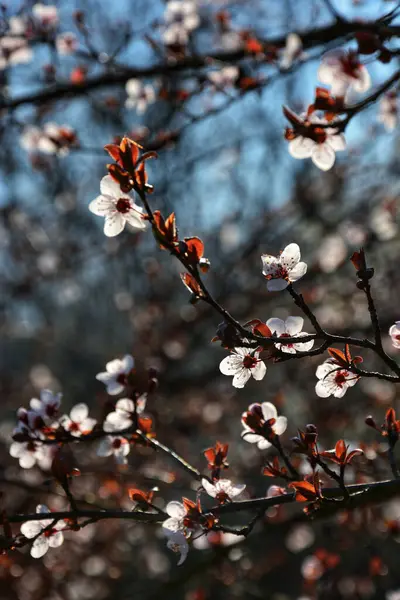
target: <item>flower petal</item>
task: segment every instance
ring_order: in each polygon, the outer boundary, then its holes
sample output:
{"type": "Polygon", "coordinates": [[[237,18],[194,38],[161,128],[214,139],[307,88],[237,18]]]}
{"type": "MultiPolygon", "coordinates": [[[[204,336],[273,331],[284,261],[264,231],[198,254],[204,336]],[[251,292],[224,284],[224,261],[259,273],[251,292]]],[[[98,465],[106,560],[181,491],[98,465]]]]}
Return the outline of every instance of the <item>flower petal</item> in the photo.
{"type": "Polygon", "coordinates": [[[106,216],[104,226],[104,234],[108,237],[114,237],[122,232],[125,226],[125,220],[120,213],[116,212],[106,216]]]}
{"type": "Polygon", "coordinates": [[[316,146],[316,142],[315,142],[309,138],[299,136],[289,142],[288,146],[288,150],[291,156],[297,159],[302,159],[311,157],[312,152],[316,146]]]}
{"type": "Polygon", "coordinates": [[[277,411],[276,407],[271,403],[269,402],[265,402],[261,404],[261,408],[264,419],[267,421],[271,419],[276,419],[277,417],[277,411]]]}
{"type": "Polygon", "coordinates": [[[273,429],[276,435],[281,435],[286,431],[287,427],[287,418],[284,416],[278,416],[275,423],[273,426],[273,429]]]}
{"type": "Polygon", "coordinates": [[[267,289],[272,292],[277,291],[281,291],[285,289],[286,289],[289,284],[289,282],[284,279],[280,278],[278,279],[272,279],[267,281],[267,289]]]}
{"type": "Polygon", "coordinates": [[[315,147],[312,153],[311,157],[314,164],[319,168],[324,171],[330,170],[333,166],[335,162],[335,152],[333,148],[327,143],[323,143],[315,147]]]}
{"type": "Polygon", "coordinates": [[[300,249],[297,243],[292,243],[285,247],[281,254],[280,259],[281,264],[290,272],[299,262],[301,257],[300,249]]]}
{"type": "Polygon", "coordinates": [[[236,354],[232,354],[232,355],[225,357],[221,362],[219,366],[220,372],[225,375],[235,375],[242,367],[242,358],[236,354]]]}
{"type": "Polygon", "coordinates": [[[131,196],[121,191],[119,183],[113,179],[110,175],[106,175],[108,176],[103,177],[100,183],[100,188],[101,194],[108,196],[116,200],[120,198],[128,198],[132,200],[131,196]]]}
{"type": "Polygon", "coordinates": [[[116,210],[115,205],[111,198],[107,196],[100,195],[91,202],[88,207],[90,211],[94,214],[98,216],[102,216],[104,217],[109,214],[116,210]]]}
{"type": "Polygon", "coordinates": [[[32,546],[30,553],[33,558],[41,558],[47,552],[49,547],[49,543],[48,538],[47,538],[42,535],[35,540],[35,541],[32,546]]]}
{"type": "Polygon", "coordinates": [[[267,369],[266,365],[263,361],[259,361],[251,370],[251,374],[255,380],[259,381],[263,379],[266,373],[267,369]]]}
{"type": "Polygon", "coordinates": [[[299,316],[291,316],[286,319],[285,324],[286,331],[289,335],[293,337],[300,333],[302,330],[304,322],[303,318],[299,316]]]}
{"type": "Polygon", "coordinates": [[[172,501],[167,504],[166,509],[167,514],[171,517],[175,519],[182,519],[185,517],[186,513],[185,509],[182,503],[176,501],[172,501]]]}
{"type": "Polygon", "coordinates": [[[266,325],[268,326],[272,333],[274,333],[279,336],[285,333],[286,332],[285,327],[285,323],[282,319],[276,318],[271,318],[267,320],[266,325]]]}
{"type": "Polygon", "coordinates": [[[84,403],[79,403],[73,407],[70,412],[70,417],[72,421],[77,423],[81,423],[87,418],[89,411],[88,406],[84,403]]]}
{"type": "Polygon", "coordinates": [[[291,282],[295,282],[305,275],[307,271],[307,264],[304,262],[299,262],[294,268],[290,270],[289,274],[289,278],[291,282]]]}
{"type": "Polygon", "coordinates": [[[202,481],[202,485],[209,496],[215,498],[217,494],[217,491],[216,486],[215,486],[208,481],[207,479],[203,478],[202,481]]]}
{"type": "Polygon", "coordinates": [[[239,389],[243,388],[249,379],[251,375],[251,373],[250,369],[242,368],[240,371],[236,372],[236,373],[233,378],[232,383],[233,386],[239,389]]]}

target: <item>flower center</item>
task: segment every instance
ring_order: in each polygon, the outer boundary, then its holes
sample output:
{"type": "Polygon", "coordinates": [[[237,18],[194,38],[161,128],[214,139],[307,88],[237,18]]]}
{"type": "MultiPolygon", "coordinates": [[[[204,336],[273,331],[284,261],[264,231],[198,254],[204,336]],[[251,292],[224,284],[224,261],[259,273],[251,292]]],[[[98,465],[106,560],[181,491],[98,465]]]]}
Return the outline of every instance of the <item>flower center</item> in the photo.
{"type": "Polygon", "coordinates": [[[258,360],[250,355],[246,355],[243,360],[243,364],[244,368],[249,369],[251,369],[255,367],[258,362],[258,360]]]}
{"type": "Polygon", "coordinates": [[[338,371],[335,376],[335,383],[340,387],[342,387],[346,382],[346,378],[345,374],[341,371],[338,371]]]}
{"type": "Polygon", "coordinates": [[[75,422],[72,421],[69,426],[69,431],[79,431],[79,424],[75,422]]]}
{"type": "Polygon", "coordinates": [[[114,440],[112,445],[113,445],[114,450],[115,449],[119,449],[121,447],[122,443],[121,439],[118,439],[118,438],[114,440]]]}
{"type": "Polygon", "coordinates": [[[127,198],[119,198],[116,204],[116,208],[119,213],[125,214],[129,212],[131,208],[130,200],[127,198]]]}

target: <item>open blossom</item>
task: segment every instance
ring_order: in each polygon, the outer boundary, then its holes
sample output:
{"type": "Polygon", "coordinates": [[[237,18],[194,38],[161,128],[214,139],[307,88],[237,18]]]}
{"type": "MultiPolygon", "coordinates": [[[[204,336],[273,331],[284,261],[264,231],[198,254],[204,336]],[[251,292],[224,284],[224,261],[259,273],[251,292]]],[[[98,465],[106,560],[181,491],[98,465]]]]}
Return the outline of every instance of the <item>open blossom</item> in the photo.
{"type": "Polygon", "coordinates": [[[50,390],[45,389],[40,391],[40,399],[35,398],[31,399],[30,403],[30,407],[34,413],[41,417],[46,424],[52,424],[57,414],[61,404],[62,393],[53,394],[50,390]]]}
{"type": "Polygon", "coordinates": [[[73,54],[76,50],[78,46],[78,42],[77,38],[75,34],[71,32],[67,32],[58,35],[55,40],[57,52],[62,55],[66,55],[73,54]]]}
{"type": "Polygon", "coordinates": [[[322,59],[321,64],[318,70],[318,78],[321,82],[331,86],[331,92],[333,96],[343,97],[349,89],[353,89],[357,92],[362,93],[366,92],[371,86],[371,78],[365,66],[361,64],[357,53],[353,51],[337,50],[326,53],[322,59]]]}
{"type": "Polygon", "coordinates": [[[224,375],[233,376],[232,385],[237,388],[243,388],[251,376],[257,380],[262,380],[266,373],[267,368],[264,362],[259,359],[259,352],[251,352],[249,348],[238,347],[233,350],[230,356],[225,357],[221,362],[219,368],[224,375]]]}
{"type": "Polygon", "coordinates": [[[400,321],[395,322],[389,329],[389,334],[391,338],[393,346],[396,348],[400,348],[400,321]]]}
{"type": "Polygon", "coordinates": [[[297,159],[311,158],[312,162],[319,168],[324,171],[331,169],[335,162],[336,156],[336,152],[346,150],[346,142],[344,134],[338,132],[337,128],[331,127],[326,127],[328,122],[313,113],[306,118],[296,116],[303,126],[292,129],[287,129],[285,136],[289,141],[288,150],[291,156],[297,159]]]}
{"type": "Polygon", "coordinates": [[[179,566],[183,564],[187,557],[189,549],[189,546],[186,537],[183,532],[179,531],[171,532],[166,533],[168,539],[167,544],[168,549],[169,549],[180,555],[177,565],[179,566]]]}
{"type": "Polygon", "coordinates": [[[146,223],[143,217],[143,209],[137,205],[129,194],[122,192],[119,185],[111,176],[108,175],[102,178],[100,185],[101,194],[92,201],[89,205],[89,209],[94,215],[105,217],[104,232],[107,237],[113,237],[122,232],[127,222],[134,228],[142,230],[146,229],[146,223]]]}
{"type": "Polygon", "coordinates": [[[213,83],[216,88],[223,90],[227,87],[233,86],[239,78],[239,69],[235,66],[228,66],[219,70],[211,71],[208,75],[208,79],[213,83]]]}
{"type": "Polygon", "coordinates": [[[289,69],[295,61],[295,60],[304,58],[303,47],[302,41],[299,35],[295,33],[290,33],[287,37],[285,47],[282,52],[280,60],[280,65],[281,69],[289,69]]]}
{"type": "MultiPolygon", "coordinates": [[[[301,317],[289,317],[284,321],[278,318],[271,318],[266,323],[272,333],[275,333],[279,338],[296,337],[302,337],[310,335],[306,332],[302,332],[302,328],[305,320],[301,317]]],[[[310,350],[313,346],[314,342],[313,340],[301,343],[282,344],[280,343],[275,343],[275,347],[279,349],[283,352],[294,354],[298,351],[304,352],[310,350]]]]}
{"type": "Polygon", "coordinates": [[[291,243],[284,249],[278,257],[265,254],[261,256],[263,268],[263,274],[267,280],[267,289],[270,291],[280,291],[286,288],[290,283],[295,282],[305,275],[307,268],[306,263],[300,261],[301,256],[299,246],[295,243],[291,243]]]}
{"type": "Polygon", "coordinates": [[[128,97],[125,103],[125,106],[130,109],[135,109],[138,114],[143,114],[148,105],[154,102],[156,98],[156,94],[152,85],[144,84],[139,79],[129,79],[126,83],[125,87],[128,97]]]}
{"type": "Polygon", "coordinates": [[[25,469],[29,469],[36,465],[45,470],[50,468],[52,457],[52,450],[50,446],[42,444],[40,441],[35,440],[31,440],[26,442],[13,442],[10,447],[10,455],[14,458],[18,458],[20,467],[25,469]]]}
{"type": "MultiPolygon", "coordinates": [[[[109,413],[106,418],[103,427],[104,431],[109,432],[122,431],[132,426],[135,413],[135,405],[134,401],[128,398],[122,398],[115,404],[115,410],[109,413]]],[[[136,399],[136,414],[138,415],[143,412],[146,404],[147,394],[144,394],[136,399]]]]}
{"type": "Polygon", "coordinates": [[[73,436],[78,437],[89,434],[93,429],[96,424],[96,420],[92,418],[88,417],[89,411],[88,406],[84,403],[79,403],[73,407],[69,415],[63,415],[60,419],[61,426],[73,436]]]}
{"type": "Polygon", "coordinates": [[[327,359],[324,363],[318,366],[316,373],[318,380],[315,390],[317,395],[324,398],[332,395],[338,398],[343,397],[349,387],[354,386],[358,380],[358,376],[344,368],[340,367],[333,359],[327,359]]]}
{"type": "Polygon", "coordinates": [[[31,49],[28,44],[27,40],[22,37],[14,36],[11,31],[11,35],[5,35],[0,38],[0,71],[11,65],[24,64],[28,63],[32,60],[33,54],[31,49]]]}
{"type": "Polygon", "coordinates": [[[163,33],[163,40],[168,45],[180,44],[183,45],[187,43],[190,32],[197,28],[201,22],[197,11],[197,7],[196,3],[190,0],[170,0],[167,4],[164,16],[166,27],[163,33]]]}
{"type": "Polygon", "coordinates": [[[122,437],[112,436],[106,436],[100,443],[97,449],[97,455],[103,457],[113,456],[118,464],[127,464],[127,458],[126,458],[130,451],[130,446],[128,440],[122,437]]]}
{"type": "Polygon", "coordinates": [[[220,479],[214,483],[210,483],[207,479],[203,478],[202,481],[202,485],[208,495],[214,498],[221,504],[232,500],[238,496],[243,492],[246,487],[246,484],[238,484],[234,485],[230,480],[226,479],[220,479]]]}
{"type": "Polygon", "coordinates": [[[43,532],[53,521],[51,513],[46,505],[38,505],[36,508],[36,514],[43,514],[43,517],[51,517],[49,518],[43,518],[42,520],[28,521],[22,524],[20,530],[23,535],[29,539],[39,536],[33,542],[30,553],[33,558],[40,558],[48,551],[49,547],[54,548],[61,546],[64,540],[63,534],[61,530],[65,528],[65,525],[63,521],[57,523],[52,527],[43,532]]]}
{"type": "Polygon", "coordinates": [[[381,98],[379,107],[378,120],[385,126],[386,130],[391,131],[395,129],[397,125],[399,109],[398,111],[397,92],[389,92],[381,98]]]}
{"type": "Polygon", "coordinates": [[[183,532],[188,530],[189,532],[194,529],[194,524],[191,520],[189,514],[190,510],[183,503],[176,501],[172,501],[167,504],[166,508],[166,512],[170,517],[164,521],[162,525],[165,534],[168,535],[172,532],[176,532],[179,531],[183,532]]]}
{"type": "Polygon", "coordinates": [[[123,392],[128,382],[128,376],[134,366],[134,358],[130,355],[126,355],[121,359],[115,359],[107,363],[105,372],[101,372],[96,375],[96,379],[102,382],[106,385],[107,393],[111,395],[117,395],[123,392]]]}
{"type": "Polygon", "coordinates": [[[250,443],[256,443],[260,450],[268,448],[272,445],[270,440],[275,436],[279,436],[285,432],[287,427],[287,418],[283,416],[278,416],[276,408],[272,403],[265,402],[261,404],[256,403],[249,406],[248,410],[242,416],[242,423],[244,430],[241,435],[244,440],[250,443]]]}
{"type": "Polygon", "coordinates": [[[41,3],[36,3],[32,9],[32,13],[35,19],[42,28],[47,30],[54,29],[58,25],[59,21],[58,10],[56,6],[49,5],[45,5],[41,3]]]}

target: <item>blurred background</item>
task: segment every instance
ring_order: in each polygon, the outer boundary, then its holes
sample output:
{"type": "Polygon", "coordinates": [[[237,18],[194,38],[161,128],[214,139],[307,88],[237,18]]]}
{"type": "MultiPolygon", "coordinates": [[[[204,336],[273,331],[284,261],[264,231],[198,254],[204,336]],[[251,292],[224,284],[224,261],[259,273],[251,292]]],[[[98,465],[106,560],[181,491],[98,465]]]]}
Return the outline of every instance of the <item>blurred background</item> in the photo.
{"type": "MultiPolygon", "coordinates": [[[[309,273],[296,285],[328,331],[362,337],[371,335],[369,313],[349,258],[362,244],[375,271],[373,284],[387,352],[396,355],[385,332],[399,317],[400,279],[398,265],[399,140],[396,129],[388,131],[380,120],[378,103],[354,118],[345,133],[349,149],[339,154],[330,172],[319,171],[309,160],[297,161],[288,155],[282,104],[300,112],[313,102],[319,59],[327,49],[355,44],[348,38],[312,43],[289,69],[279,69],[280,54],[272,49],[268,60],[256,53],[227,63],[239,67],[233,82],[215,82],[210,75],[226,64],[212,59],[205,68],[161,69],[153,76],[141,78],[140,103],[125,90],[124,69],[176,64],[182,57],[233,52],[247,39],[284,40],[289,33],[328,27],[335,17],[323,0],[267,0],[205,1],[193,5],[198,21],[182,44],[167,45],[166,4],[160,1],[122,0],[111,5],[100,0],[59,1],[57,18],[42,15],[31,2],[14,1],[3,6],[0,45],[4,57],[0,77],[0,222],[1,340],[0,485],[5,509],[14,512],[33,512],[39,502],[57,509],[67,507],[64,494],[45,469],[22,470],[8,453],[17,410],[44,388],[63,392],[63,411],[81,401],[88,404],[92,416],[100,420],[110,401],[95,375],[114,357],[130,353],[136,358],[139,375],[154,366],[159,372],[159,388],[148,401],[147,412],[154,420],[157,437],[202,470],[208,468],[202,451],[218,441],[229,443],[230,478],[247,484],[247,496],[265,495],[273,480],[260,475],[264,457],[241,437],[240,415],[251,402],[273,401],[290,422],[282,441],[290,449],[290,437],[310,422],[319,428],[321,446],[328,449],[341,437],[366,451],[349,474],[349,480],[366,482],[390,477],[383,446],[363,420],[372,413],[380,424],[387,408],[397,403],[396,388],[384,380],[363,380],[342,399],[316,397],[314,371],[323,358],[269,365],[265,379],[236,391],[217,368],[227,352],[211,342],[221,318],[206,305],[192,303],[180,280],[181,265],[157,247],[151,235],[128,230],[110,240],[102,232],[103,220],[87,211],[89,202],[96,197],[109,160],[102,147],[126,134],[159,153],[158,160],[147,162],[150,182],[156,187],[150,203],[166,216],[175,210],[180,236],[201,236],[212,268],[204,278],[215,298],[241,322],[300,314],[287,293],[268,293],[261,272],[261,253],[276,254],[290,242],[299,243],[309,273]],[[3,39],[17,36],[24,55],[19,61],[3,39]],[[112,83],[89,87],[86,81],[103,76],[112,83]],[[46,89],[63,89],[53,97],[39,95],[46,89]]],[[[67,535],[64,545],[37,561],[29,556],[29,547],[0,557],[0,599],[37,600],[146,599],[211,600],[238,598],[282,600],[347,599],[393,600],[400,583],[398,568],[400,504],[394,500],[384,506],[344,515],[330,521],[309,523],[298,505],[269,510],[247,540],[215,535],[197,540],[184,566],[176,568],[176,556],[167,550],[159,527],[115,522],[100,523],[67,535]]],[[[184,495],[194,499],[196,487],[187,475],[149,448],[133,448],[125,469],[96,456],[96,446],[73,449],[83,475],[73,483],[74,495],[82,502],[129,508],[128,487],[160,488],[158,506],[184,495]]],[[[340,0],[334,6],[349,19],[375,19],[395,8],[397,3],[374,0],[340,0]]],[[[398,69],[397,58],[386,65],[367,59],[374,87],[398,69]]],[[[373,357],[363,352],[366,369],[382,368],[373,357]]],[[[307,321],[303,330],[313,332],[307,321]]]]}

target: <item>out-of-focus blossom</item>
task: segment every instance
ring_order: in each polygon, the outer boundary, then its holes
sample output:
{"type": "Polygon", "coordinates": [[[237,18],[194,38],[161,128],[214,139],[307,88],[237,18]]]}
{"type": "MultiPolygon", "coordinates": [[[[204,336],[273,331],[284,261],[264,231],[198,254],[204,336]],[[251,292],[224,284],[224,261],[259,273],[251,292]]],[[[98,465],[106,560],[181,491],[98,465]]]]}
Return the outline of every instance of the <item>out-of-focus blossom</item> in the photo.
{"type": "Polygon", "coordinates": [[[390,200],[375,207],[371,214],[370,221],[370,225],[379,240],[386,241],[393,239],[398,234],[398,225],[396,221],[396,204],[390,200]]]}
{"type": "MultiPolygon", "coordinates": [[[[310,335],[306,332],[302,332],[302,328],[305,320],[301,317],[289,317],[284,321],[278,318],[271,318],[266,323],[272,333],[275,333],[279,338],[296,337],[302,337],[310,335]]],[[[279,349],[283,352],[294,354],[298,351],[304,352],[309,350],[314,346],[314,341],[312,340],[307,342],[286,344],[276,343],[275,347],[279,349]]]]}
{"type": "Polygon", "coordinates": [[[33,54],[31,49],[28,44],[27,40],[22,37],[15,37],[11,35],[6,35],[0,38],[0,70],[2,70],[9,66],[29,63],[32,59],[33,54]]]}
{"type": "MultiPolygon", "coordinates": [[[[107,416],[103,426],[104,431],[109,432],[122,431],[132,426],[135,412],[135,405],[134,401],[128,398],[122,398],[116,403],[115,410],[109,413],[107,416]]],[[[143,412],[146,404],[146,394],[142,394],[136,401],[136,414],[138,415],[143,412]]]]}
{"type": "Polygon", "coordinates": [[[89,205],[89,209],[94,215],[105,217],[104,230],[104,234],[108,237],[114,237],[124,230],[126,223],[137,229],[142,230],[146,229],[146,222],[143,218],[143,211],[141,207],[137,205],[129,194],[122,192],[118,183],[109,175],[103,177],[100,183],[100,187],[101,195],[97,196],[89,205]]]}
{"type": "Polygon", "coordinates": [[[389,92],[383,96],[380,102],[379,106],[378,121],[383,124],[387,131],[392,131],[396,128],[398,120],[398,106],[397,93],[393,91],[394,92],[389,92]]]}
{"type": "Polygon", "coordinates": [[[214,85],[218,90],[224,90],[225,88],[233,86],[236,82],[239,76],[239,69],[235,66],[228,66],[218,70],[212,71],[208,74],[208,78],[214,85]]]}
{"type": "Polygon", "coordinates": [[[46,470],[50,467],[52,455],[51,447],[43,444],[40,441],[33,440],[25,442],[13,442],[10,447],[10,455],[14,458],[18,458],[20,467],[25,469],[29,469],[36,465],[46,470]]]}
{"type": "Polygon", "coordinates": [[[395,322],[389,329],[389,334],[391,338],[393,346],[396,348],[400,348],[400,321],[395,322]]]}
{"type": "Polygon", "coordinates": [[[84,403],[79,403],[73,407],[69,415],[63,415],[60,419],[61,426],[73,436],[78,437],[89,434],[93,429],[96,424],[96,420],[88,416],[89,412],[88,406],[84,403]]]}
{"type": "Polygon", "coordinates": [[[77,137],[73,129],[65,125],[59,125],[53,122],[49,122],[44,125],[43,130],[37,145],[37,150],[46,154],[58,154],[62,156],[67,155],[71,147],[77,145],[77,137]]]}
{"type": "Polygon", "coordinates": [[[257,444],[258,448],[262,450],[268,448],[272,445],[270,439],[275,436],[281,435],[286,431],[287,425],[287,418],[283,416],[278,416],[276,407],[271,402],[265,402],[261,404],[254,404],[250,405],[247,412],[243,413],[242,418],[242,423],[244,430],[240,436],[247,442],[257,444]]]}
{"type": "Polygon", "coordinates": [[[58,11],[57,7],[52,5],[45,5],[41,3],[38,3],[33,6],[32,11],[33,16],[41,28],[48,30],[56,28],[59,22],[59,18],[58,11]]]}
{"type": "Polygon", "coordinates": [[[63,534],[61,530],[65,528],[64,521],[55,523],[53,527],[49,528],[53,521],[51,513],[46,505],[38,505],[36,508],[36,513],[44,516],[50,516],[50,518],[43,518],[42,520],[28,521],[22,524],[20,530],[27,539],[36,538],[32,545],[30,552],[31,556],[35,558],[40,558],[47,552],[50,547],[55,548],[61,546],[64,540],[63,534]]]}
{"type": "Polygon", "coordinates": [[[59,34],[56,38],[56,48],[59,54],[64,55],[68,55],[73,54],[76,50],[78,46],[78,42],[77,38],[75,34],[71,32],[64,32],[66,33],[59,34]]]}
{"type": "Polygon", "coordinates": [[[287,37],[285,47],[281,53],[280,62],[280,68],[285,70],[290,68],[296,60],[304,58],[303,47],[302,41],[299,35],[295,33],[290,33],[287,37]]]}
{"type": "Polygon", "coordinates": [[[351,387],[355,385],[359,379],[357,375],[339,366],[336,362],[331,359],[327,359],[324,363],[318,366],[316,373],[318,380],[315,390],[317,395],[324,398],[332,395],[338,398],[342,398],[350,386],[351,387]]]}
{"type": "Polygon", "coordinates": [[[111,395],[117,395],[123,392],[128,382],[127,377],[134,367],[134,358],[128,354],[121,359],[115,359],[107,363],[105,372],[101,372],[96,375],[96,379],[102,382],[106,385],[107,393],[111,395]]]}
{"type": "Polygon", "coordinates": [[[319,264],[322,270],[327,273],[334,272],[346,259],[348,254],[346,245],[341,235],[328,235],[322,240],[318,250],[318,258],[319,264]]]}
{"type": "Polygon", "coordinates": [[[127,458],[126,458],[130,451],[130,446],[128,440],[122,437],[112,436],[106,436],[99,444],[97,450],[97,455],[103,457],[113,456],[118,464],[127,464],[127,458]]]}
{"type": "Polygon", "coordinates": [[[221,362],[219,367],[222,374],[233,377],[232,385],[237,388],[243,388],[251,376],[257,380],[262,380],[266,373],[267,368],[264,362],[259,359],[259,353],[257,352],[250,353],[250,349],[238,347],[233,350],[230,356],[225,357],[221,362]]]}
{"type": "Polygon", "coordinates": [[[333,96],[344,97],[348,90],[353,89],[357,92],[362,93],[366,92],[371,86],[371,79],[367,69],[360,61],[357,53],[353,51],[337,50],[326,53],[322,59],[321,64],[318,70],[318,77],[321,82],[331,86],[331,92],[333,96]]]}
{"type": "Polygon", "coordinates": [[[179,555],[179,559],[177,565],[179,566],[183,564],[187,557],[189,549],[189,547],[185,534],[180,531],[166,533],[168,539],[167,542],[167,547],[179,555]]]}
{"type": "Polygon", "coordinates": [[[148,84],[143,84],[139,79],[129,79],[126,83],[125,87],[128,97],[125,103],[125,106],[130,109],[135,109],[138,114],[144,113],[148,105],[154,102],[156,98],[156,95],[153,86],[148,84]]]}
{"type": "Polygon", "coordinates": [[[163,32],[163,40],[168,45],[172,45],[176,44],[185,45],[188,40],[188,35],[199,26],[200,22],[196,3],[190,0],[171,0],[167,3],[164,15],[166,26],[163,32]]]}
{"type": "Polygon", "coordinates": [[[35,398],[31,399],[30,404],[31,409],[43,419],[47,424],[51,424],[54,420],[57,415],[59,409],[61,404],[62,394],[60,393],[54,394],[49,390],[45,389],[40,392],[40,399],[35,398]]]}
{"type": "Polygon", "coordinates": [[[208,495],[214,498],[221,504],[234,499],[242,493],[247,486],[244,484],[232,484],[231,480],[225,479],[221,479],[215,482],[214,484],[209,482],[207,479],[203,478],[202,481],[202,485],[208,495]]]}
{"type": "Polygon", "coordinates": [[[170,501],[167,505],[165,510],[170,517],[164,521],[162,525],[165,534],[170,536],[170,533],[178,532],[178,531],[182,532],[187,529],[192,529],[192,527],[188,527],[186,523],[187,511],[185,507],[181,502],[175,501],[170,501]]]}
{"type": "Polygon", "coordinates": [[[263,274],[267,281],[267,289],[270,291],[280,291],[286,288],[290,283],[295,282],[305,275],[307,268],[306,263],[300,261],[301,256],[299,246],[294,243],[290,243],[277,257],[265,254],[261,256],[263,268],[263,274]]]}

